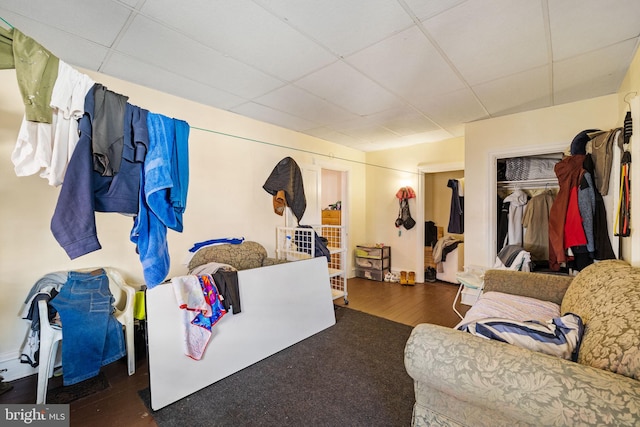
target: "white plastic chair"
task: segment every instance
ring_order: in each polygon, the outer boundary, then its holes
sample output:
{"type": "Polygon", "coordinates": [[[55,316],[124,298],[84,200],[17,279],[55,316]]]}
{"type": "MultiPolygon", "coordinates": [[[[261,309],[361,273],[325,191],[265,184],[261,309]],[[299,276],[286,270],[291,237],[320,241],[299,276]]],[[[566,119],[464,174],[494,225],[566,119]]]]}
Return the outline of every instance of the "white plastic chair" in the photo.
{"type": "MultiPolygon", "coordinates": [[[[36,404],[42,404],[46,403],[48,380],[53,374],[59,344],[62,339],[62,330],[59,326],[50,324],[48,318],[48,310],[47,301],[39,300],[38,305],[40,324],[40,344],[37,389],[36,404]]],[[[129,375],[133,375],[135,371],[135,348],[134,344],[133,307],[136,289],[126,283],[118,271],[109,267],[103,267],[108,276],[110,290],[114,297],[115,317],[124,327],[128,370],[129,375]]],[[[97,269],[93,268],[82,271],[92,271],[97,269]]]]}

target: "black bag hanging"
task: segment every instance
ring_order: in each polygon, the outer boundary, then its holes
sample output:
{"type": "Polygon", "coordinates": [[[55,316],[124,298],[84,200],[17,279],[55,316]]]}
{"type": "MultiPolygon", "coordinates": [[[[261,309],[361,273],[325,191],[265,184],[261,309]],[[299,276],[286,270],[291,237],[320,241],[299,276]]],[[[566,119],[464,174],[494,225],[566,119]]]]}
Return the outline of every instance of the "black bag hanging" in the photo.
{"type": "Polygon", "coordinates": [[[402,208],[402,214],[403,226],[408,230],[414,227],[416,223],[414,219],[412,218],[410,213],[408,199],[404,198],[401,202],[402,208]]]}

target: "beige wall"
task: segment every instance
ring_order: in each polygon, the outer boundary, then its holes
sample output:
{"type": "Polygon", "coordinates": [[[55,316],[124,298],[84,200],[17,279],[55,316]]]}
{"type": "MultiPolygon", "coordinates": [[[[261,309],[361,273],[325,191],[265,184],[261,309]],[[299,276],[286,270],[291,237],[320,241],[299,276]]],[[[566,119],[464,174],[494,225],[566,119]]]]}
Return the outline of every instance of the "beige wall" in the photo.
{"type": "Polygon", "coordinates": [[[366,241],[360,242],[352,240],[353,243],[382,243],[391,246],[392,266],[393,271],[407,270],[416,272],[418,282],[423,276],[424,272],[420,271],[423,262],[424,222],[420,227],[420,221],[424,221],[424,198],[411,199],[409,204],[412,216],[418,223],[412,230],[397,229],[394,224],[398,214],[398,201],[395,196],[398,188],[409,185],[418,193],[423,184],[422,179],[423,174],[419,171],[420,167],[445,164],[460,163],[464,161],[464,138],[457,138],[439,142],[367,153],[366,184],[366,241]]]}
{"type": "MultiPolygon", "coordinates": [[[[360,242],[365,236],[365,198],[366,188],[364,153],[315,138],[195,103],[102,75],[87,73],[116,92],[128,95],[132,103],[154,112],[186,120],[192,127],[189,141],[190,159],[190,185],[183,233],[169,232],[168,237],[171,258],[171,275],[186,274],[186,268],[181,264],[193,243],[214,238],[240,236],[262,243],[273,257],[275,246],[275,228],[283,224],[283,218],[273,213],[271,196],[261,187],[278,161],[287,156],[293,157],[300,166],[322,163],[324,167],[347,171],[349,175],[351,191],[349,218],[351,235],[360,242]],[[195,127],[221,132],[216,133],[193,129],[195,127]],[[248,139],[233,138],[222,134],[238,135],[248,139]],[[252,140],[285,146],[280,148],[252,140]]],[[[10,158],[23,114],[14,70],[1,70],[0,77],[0,191],[3,201],[0,205],[0,272],[0,325],[0,363],[17,357],[27,329],[27,322],[19,317],[25,296],[38,278],[51,271],[97,266],[113,266],[122,270],[126,278],[136,283],[142,283],[141,267],[133,245],[128,239],[133,219],[116,214],[97,214],[98,237],[104,249],[71,261],[52,236],[49,228],[59,189],[50,187],[45,180],[37,176],[16,178],[10,158]]],[[[4,378],[12,378],[9,371],[4,378]]]]}

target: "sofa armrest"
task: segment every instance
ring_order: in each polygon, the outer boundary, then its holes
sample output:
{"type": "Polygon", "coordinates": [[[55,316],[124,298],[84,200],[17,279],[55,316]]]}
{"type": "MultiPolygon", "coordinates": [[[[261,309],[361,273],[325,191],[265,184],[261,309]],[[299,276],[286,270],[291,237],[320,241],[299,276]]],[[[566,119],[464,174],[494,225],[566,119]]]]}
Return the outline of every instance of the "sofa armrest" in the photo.
{"type": "Polygon", "coordinates": [[[565,293],[573,277],[561,275],[534,273],[506,270],[489,270],[484,273],[484,292],[492,291],[529,297],[561,304],[565,293]]]}
{"type": "Polygon", "coordinates": [[[464,425],[481,425],[483,417],[489,426],[493,421],[485,415],[497,412],[507,419],[516,420],[518,424],[545,425],[632,425],[637,422],[640,406],[640,382],[620,375],[495,341],[487,340],[459,331],[431,324],[420,324],[414,328],[405,347],[405,364],[407,371],[416,383],[416,405],[433,400],[431,395],[444,395],[467,406],[466,410],[446,412],[446,404],[436,410],[440,415],[464,425]]]}
{"type": "Polygon", "coordinates": [[[268,266],[280,264],[288,262],[287,260],[268,257],[263,260],[262,266],[268,266]]]}

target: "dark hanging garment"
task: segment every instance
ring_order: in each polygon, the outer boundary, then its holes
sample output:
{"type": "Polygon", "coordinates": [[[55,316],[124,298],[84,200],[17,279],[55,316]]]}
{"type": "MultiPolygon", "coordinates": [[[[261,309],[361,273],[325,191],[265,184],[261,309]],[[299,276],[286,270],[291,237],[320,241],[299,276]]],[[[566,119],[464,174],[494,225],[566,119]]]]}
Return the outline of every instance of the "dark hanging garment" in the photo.
{"type": "MultiPolygon", "coordinates": [[[[594,259],[599,260],[612,259],[616,259],[609,236],[608,229],[606,209],[602,196],[594,185],[595,205],[595,210],[593,220],[594,246],[595,246],[594,259]]],[[[590,154],[586,154],[583,164],[583,167],[591,176],[594,172],[595,166],[592,158],[590,154]]]]}
{"type": "Polygon", "coordinates": [[[303,185],[302,174],[298,165],[291,157],[286,157],[277,164],[263,186],[263,189],[276,198],[280,190],[284,191],[286,201],[286,205],[290,207],[299,223],[306,209],[306,200],[303,185]]]}
{"type": "Polygon", "coordinates": [[[426,221],[425,224],[425,241],[424,243],[425,247],[433,247],[437,241],[437,227],[433,221],[426,221]]]}
{"type": "Polygon", "coordinates": [[[510,206],[510,202],[504,202],[503,199],[498,196],[498,213],[497,242],[496,253],[500,252],[505,245],[508,233],[509,214],[510,206]]]}
{"type": "Polygon", "coordinates": [[[459,182],[455,179],[449,179],[447,186],[452,189],[449,225],[447,232],[455,234],[464,234],[464,221],[463,202],[463,198],[459,196],[459,182]]]}

